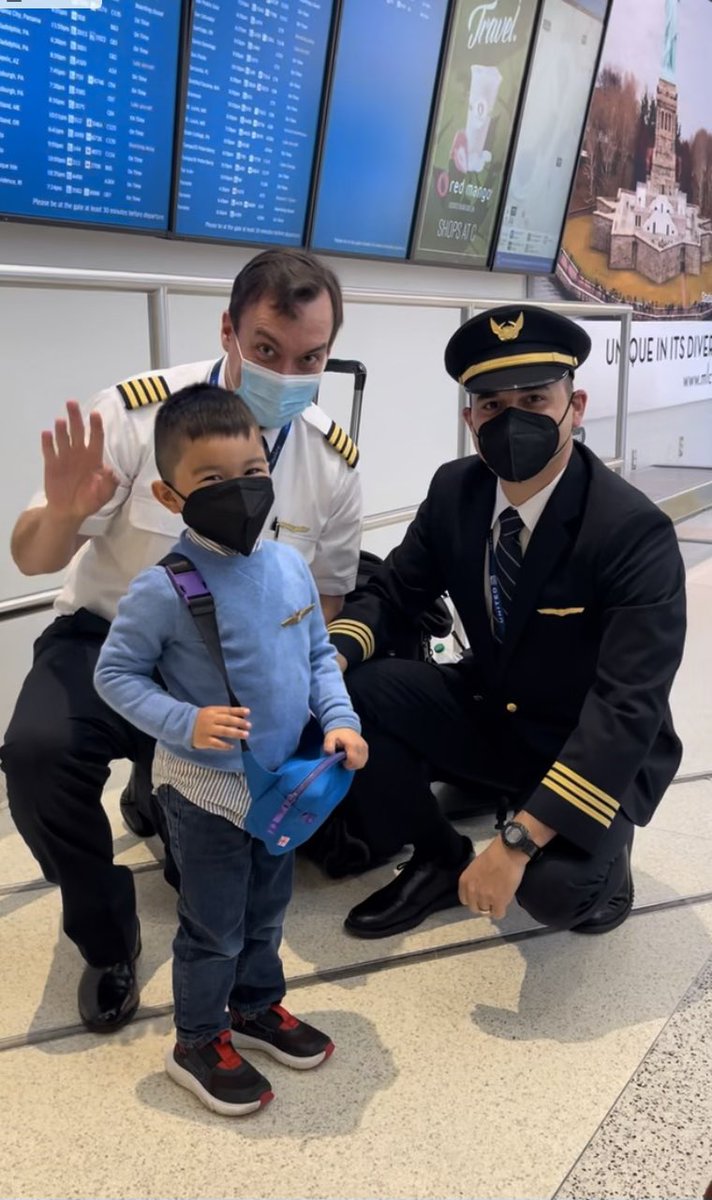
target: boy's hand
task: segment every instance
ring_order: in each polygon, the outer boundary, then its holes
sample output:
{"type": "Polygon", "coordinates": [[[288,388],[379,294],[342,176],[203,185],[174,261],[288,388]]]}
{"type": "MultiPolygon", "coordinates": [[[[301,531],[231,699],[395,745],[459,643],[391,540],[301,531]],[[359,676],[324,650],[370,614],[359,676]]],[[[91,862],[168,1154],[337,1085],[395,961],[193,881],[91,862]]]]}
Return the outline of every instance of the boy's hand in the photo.
{"type": "Polygon", "coordinates": [[[345,751],[346,755],[344,766],[353,770],[357,770],[365,766],[368,759],[368,746],[364,739],[354,730],[348,728],[333,729],[326,734],[323,747],[326,754],[332,754],[338,751],[345,751]]]}
{"type": "Polygon", "coordinates": [[[251,725],[248,719],[250,710],[246,708],[214,706],[199,709],[193,730],[192,744],[195,749],[233,750],[232,742],[248,738],[251,725]]]}

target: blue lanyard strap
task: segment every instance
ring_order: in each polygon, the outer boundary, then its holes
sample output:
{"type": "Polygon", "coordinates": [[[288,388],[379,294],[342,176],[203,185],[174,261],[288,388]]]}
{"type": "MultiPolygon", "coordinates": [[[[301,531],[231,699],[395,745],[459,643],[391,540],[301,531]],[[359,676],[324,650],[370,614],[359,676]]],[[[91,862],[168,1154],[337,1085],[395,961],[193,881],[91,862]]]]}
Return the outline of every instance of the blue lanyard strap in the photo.
{"type": "MultiPolygon", "coordinates": [[[[264,438],[262,439],[270,473],[274,471],[285,444],[291,428],[291,421],[281,428],[273,447],[270,451],[264,438]]],[[[209,379],[210,386],[219,386],[219,379],[222,366],[223,360],[219,359],[212,367],[209,379]]]]}
{"type": "Polygon", "coordinates": [[[505,623],[505,617],[500,586],[496,571],[494,552],[494,541],[491,529],[488,536],[489,559],[488,568],[491,596],[493,621],[500,641],[504,639],[505,623]]]}
{"type": "Polygon", "coordinates": [[[270,473],[273,473],[286,441],[291,428],[291,421],[281,428],[271,451],[269,451],[265,440],[263,436],[263,443],[267,457],[270,473]]]}

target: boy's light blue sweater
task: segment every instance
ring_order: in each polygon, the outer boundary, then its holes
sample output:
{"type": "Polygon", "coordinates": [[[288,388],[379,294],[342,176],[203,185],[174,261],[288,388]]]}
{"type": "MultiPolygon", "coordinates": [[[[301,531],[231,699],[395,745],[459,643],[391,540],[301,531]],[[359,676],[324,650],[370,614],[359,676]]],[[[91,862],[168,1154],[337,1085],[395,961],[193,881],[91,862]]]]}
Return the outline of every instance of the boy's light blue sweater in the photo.
{"type": "MultiPolygon", "coordinates": [[[[312,711],[325,732],[341,726],[360,731],[360,723],[352,707],[328,637],[311,572],[295,550],[267,540],[249,556],[223,555],[198,545],[184,534],[175,549],[194,563],[214,597],[223,653],[234,693],[251,712],[250,747],[264,768],[275,770],[294,752],[312,711]],[[312,604],[314,609],[296,624],[284,623],[312,604]]],[[[224,681],[210,656],[184,601],[177,594],[164,568],[157,566],[140,573],[121,602],[96,666],[95,685],[100,695],[116,711],[179,757],[225,771],[243,770],[239,741],[231,751],[193,749],[192,734],[199,707],[229,704],[224,681]],[[168,691],[151,680],[158,669],[168,691]]]]}

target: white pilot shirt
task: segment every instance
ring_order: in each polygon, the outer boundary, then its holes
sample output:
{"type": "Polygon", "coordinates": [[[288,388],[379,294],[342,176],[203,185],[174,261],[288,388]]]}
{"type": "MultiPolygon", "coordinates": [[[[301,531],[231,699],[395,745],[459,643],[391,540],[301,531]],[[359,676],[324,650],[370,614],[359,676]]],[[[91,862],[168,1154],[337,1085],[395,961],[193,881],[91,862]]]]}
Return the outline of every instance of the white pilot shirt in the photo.
{"type": "MultiPolygon", "coordinates": [[[[116,385],[96,395],[83,410],[101,413],[105,436],[105,460],[120,481],[113,499],[81,526],[80,535],[90,540],[73,556],[54,608],[65,616],[83,607],[110,621],[134,576],[170,552],[184,527],[180,517],[170,513],[153,496],[150,485],[158,479],[153,446],[153,430],[158,403],[128,410],[116,385]]],[[[293,422],[273,473],[275,501],[262,535],[294,546],[310,567],[320,594],[343,596],[355,586],[361,535],[362,503],[359,474],[325,438],[332,423],[317,405],[312,405],[293,422]]],[[[171,393],[194,382],[208,382],[216,359],[146,373],[141,378],[160,376],[171,393]]],[[[47,502],[43,491],[34,496],[28,508],[41,507],[47,502]]],[[[279,431],[264,431],[265,440],[271,449],[279,431]]],[[[225,363],[223,359],[218,383],[223,387],[225,363]]]]}
{"type": "MultiPolygon", "coordinates": [[[[564,467],[552,481],[533,496],[518,506],[512,505],[505,495],[500,481],[498,478],[491,524],[493,547],[498,544],[500,528],[499,516],[509,507],[515,508],[524,524],[519,536],[522,555],[525,555],[530,539],[547,503],[559,482],[566,468],[564,467]]],[[[489,564],[489,547],[485,555],[485,597],[488,616],[492,621],[492,603],[489,564]]]]}

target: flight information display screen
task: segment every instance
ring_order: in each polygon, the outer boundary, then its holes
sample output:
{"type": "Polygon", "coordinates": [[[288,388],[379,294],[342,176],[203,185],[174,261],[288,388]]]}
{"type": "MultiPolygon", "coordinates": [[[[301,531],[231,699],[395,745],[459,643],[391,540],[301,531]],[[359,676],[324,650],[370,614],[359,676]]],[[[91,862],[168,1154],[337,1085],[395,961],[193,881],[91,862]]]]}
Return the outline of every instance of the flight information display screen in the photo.
{"type": "Polygon", "coordinates": [[[0,10],[0,211],[3,215],[160,231],[168,229],[181,17],[181,0],[104,0],[101,9],[0,10]]]}
{"type": "Polygon", "coordinates": [[[451,265],[485,266],[489,259],[529,55],[538,8],[537,0],[486,0],[455,0],[448,46],[419,201],[419,212],[410,256],[417,261],[451,265]]]}
{"type": "Polygon", "coordinates": [[[397,258],[406,258],[448,4],[446,0],[345,0],[342,11],[310,246],[319,250],[397,258]]]}
{"type": "Polygon", "coordinates": [[[493,265],[494,269],[549,274],[554,270],[571,187],[577,166],[577,157],[599,59],[609,0],[545,0],[524,104],[493,265]]]}
{"type": "Polygon", "coordinates": [[[177,234],[228,241],[301,245],[303,240],[332,15],[333,0],[195,0],[189,44],[188,79],[180,157],[178,194],[174,227],[177,234]]]}

